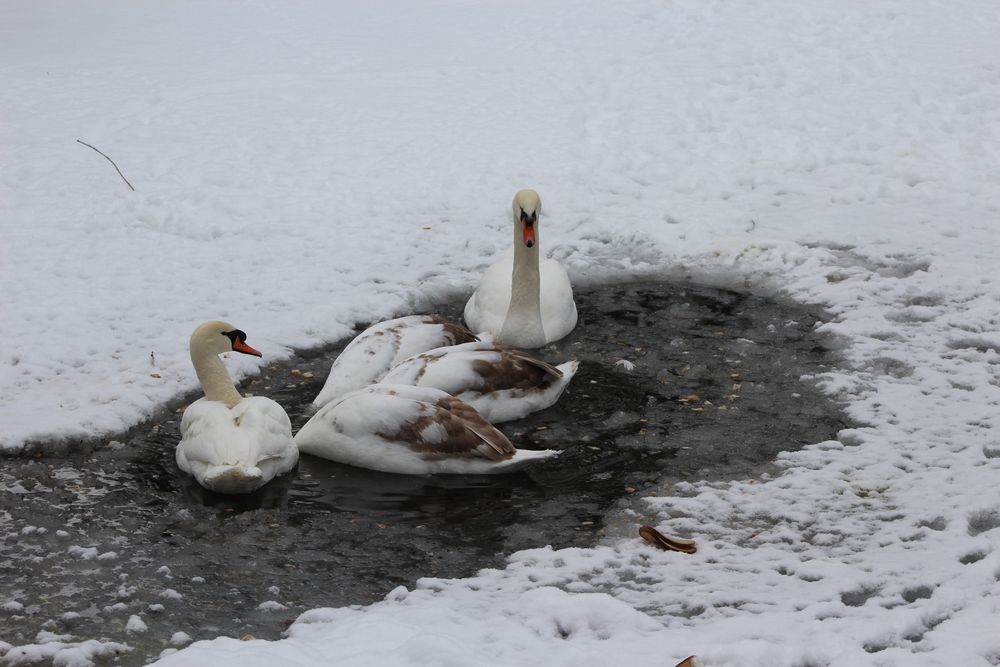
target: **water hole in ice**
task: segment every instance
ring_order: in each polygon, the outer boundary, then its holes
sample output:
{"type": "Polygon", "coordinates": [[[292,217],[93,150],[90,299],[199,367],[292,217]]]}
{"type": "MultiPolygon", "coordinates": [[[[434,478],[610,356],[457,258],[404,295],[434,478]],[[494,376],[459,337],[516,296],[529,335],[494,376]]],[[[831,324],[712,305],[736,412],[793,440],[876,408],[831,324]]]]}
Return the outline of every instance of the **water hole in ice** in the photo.
{"type": "MultiPolygon", "coordinates": [[[[139,665],[158,655],[176,631],[198,640],[223,635],[277,638],[298,613],[313,607],[371,603],[399,584],[410,586],[420,576],[462,576],[502,563],[506,553],[537,546],[589,546],[601,541],[611,506],[660,486],[662,480],[717,480],[759,475],[778,452],[829,439],[849,424],[837,407],[801,376],[826,371],[836,360],[827,342],[813,330],[823,314],[818,309],[736,292],[678,283],[649,281],[577,289],[580,322],[571,336],[534,353],[550,362],[580,359],[580,371],[555,407],[500,427],[518,447],[561,449],[560,457],[530,470],[502,476],[403,476],[360,470],[304,455],[296,471],[248,497],[207,494],[178,470],[173,459],[182,409],[195,395],[181,397],[151,421],[75,453],[8,457],[0,464],[0,639],[15,645],[33,643],[41,630],[82,639],[100,638],[127,643],[135,650],[111,660],[109,664],[139,665]]],[[[304,423],[333,359],[347,341],[270,365],[240,388],[244,393],[271,396],[286,408],[296,429],[304,423]]],[[[436,312],[458,319],[464,303],[439,304],[436,312]]]]}

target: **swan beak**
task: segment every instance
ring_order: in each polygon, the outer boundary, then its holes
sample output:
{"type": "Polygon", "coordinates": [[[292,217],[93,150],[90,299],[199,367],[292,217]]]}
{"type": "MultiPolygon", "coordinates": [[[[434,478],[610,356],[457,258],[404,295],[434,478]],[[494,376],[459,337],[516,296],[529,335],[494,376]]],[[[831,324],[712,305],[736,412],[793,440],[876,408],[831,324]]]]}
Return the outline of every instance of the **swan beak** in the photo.
{"type": "Polygon", "coordinates": [[[262,357],[263,354],[237,338],[237,339],[233,341],[232,347],[234,351],[258,357],[262,357]]]}
{"type": "Polygon", "coordinates": [[[532,248],[536,243],[536,238],[534,225],[530,223],[523,225],[523,242],[528,248],[532,248]]]}

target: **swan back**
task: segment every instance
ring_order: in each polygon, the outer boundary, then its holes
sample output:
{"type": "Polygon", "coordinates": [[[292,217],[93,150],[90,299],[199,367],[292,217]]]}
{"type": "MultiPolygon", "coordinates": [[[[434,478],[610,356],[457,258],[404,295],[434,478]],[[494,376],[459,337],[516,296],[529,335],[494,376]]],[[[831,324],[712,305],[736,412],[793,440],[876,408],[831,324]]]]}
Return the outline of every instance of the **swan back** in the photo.
{"type": "Polygon", "coordinates": [[[352,340],[334,362],[323,388],[312,403],[317,406],[322,406],[342,395],[377,382],[392,368],[409,357],[438,347],[460,344],[478,340],[472,332],[460,325],[435,315],[415,315],[388,320],[371,326],[352,340]]]}
{"type": "Polygon", "coordinates": [[[433,350],[408,359],[390,371],[383,379],[385,383],[408,384],[433,387],[440,389],[466,402],[492,423],[520,418],[532,412],[549,407],[556,402],[577,370],[578,364],[575,360],[557,367],[510,347],[487,342],[478,342],[433,350]]]}

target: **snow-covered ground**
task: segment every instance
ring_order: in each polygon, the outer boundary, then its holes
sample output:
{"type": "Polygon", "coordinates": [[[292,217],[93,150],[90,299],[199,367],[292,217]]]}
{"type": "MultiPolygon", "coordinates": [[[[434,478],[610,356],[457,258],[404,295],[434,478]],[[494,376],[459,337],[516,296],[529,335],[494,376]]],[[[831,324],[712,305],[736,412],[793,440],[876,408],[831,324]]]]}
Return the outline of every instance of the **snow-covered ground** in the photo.
{"type": "MultiPolygon", "coordinates": [[[[634,538],[588,550],[540,549],[514,554],[507,567],[463,580],[426,580],[371,607],[315,610],[302,616],[283,641],[201,641],[160,661],[175,665],[668,665],[694,653],[706,666],[1000,665],[1000,284],[996,271],[1000,232],[1000,5],[989,0],[792,1],[474,2],[460,1],[134,3],[123,0],[0,2],[0,447],[100,436],[129,426],[196,382],[185,348],[192,328],[208,318],[230,319],[268,359],[343,337],[354,323],[416,310],[430,298],[469,292],[479,272],[509,246],[509,198],[521,186],[538,188],[544,204],[540,241],[581,284],[652,273],[773,292],[828,307],[845,356],[844,367],[817,380],[863,426],[781,458],[785,473],[762,483],[675,486],[648,503],[664,531],[698,538],[697,556],[658,552],[634,538]],[[137,189],[130,191],[107,161],[76,139],[106,151],[137,189]]],[[[0,639],[0,665],[63,651],[60,664],[82,665],[115,645],[40,636],[38,646],[10,648],[0,639]]],[[[234,372],[251,373],[257,359],[230,359],[234,372]]],[[[20,602],[0,599],[0,619],[20,602]]]]}

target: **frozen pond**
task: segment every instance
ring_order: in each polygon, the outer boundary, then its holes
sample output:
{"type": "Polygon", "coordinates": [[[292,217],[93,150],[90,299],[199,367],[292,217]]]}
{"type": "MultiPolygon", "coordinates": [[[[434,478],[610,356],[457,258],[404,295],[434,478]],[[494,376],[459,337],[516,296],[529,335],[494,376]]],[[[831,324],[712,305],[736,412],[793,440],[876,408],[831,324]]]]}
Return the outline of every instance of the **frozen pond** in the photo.
{"type": "MultiPolygon", "coordinates": [[[[644,282],[577,290],[580,324],[570,337],[537,353],[549,362],[581,359],[580,371],[556,407],[500,427],[520,447],[562,449],[562,456],[530,471],[494,477],[406,477],[360,470],[304,456],[296,472],[246,499],[209,495],[181,475],[174,463],[181,407],[195,396],[187,396],[152,421],[82,454],[0,458],[0,640],[16,645],[32,643],[52,633],[74,640],[101,638],[127,643],[135,649],[110,664],[139,665],[158,655],[178,630],[196,639],[225,635],[277,638],[298,613],[312,607],[372,603],[398,584],[411,585],[419,576],[460,576],[503,563],[504,555],[529,546],[589,546],[603,538],[607,512],[624,498],[638,498],[667,479],[719,479],[759,475],[778,451],[829,439],[847,425],[837,407],[799,377],[825,370],[833,358],[814,331],[819,311],[728,291],[670,283],[644,282]]],[[[245,385],[242,391],[270,396],[287,408],[296,429],[308,418],[308,406],[341,346],[309,351],[271,368],[245,385]]],[[[458,318],[462,303],[439,306],[438,312],[458,318]]]]}

